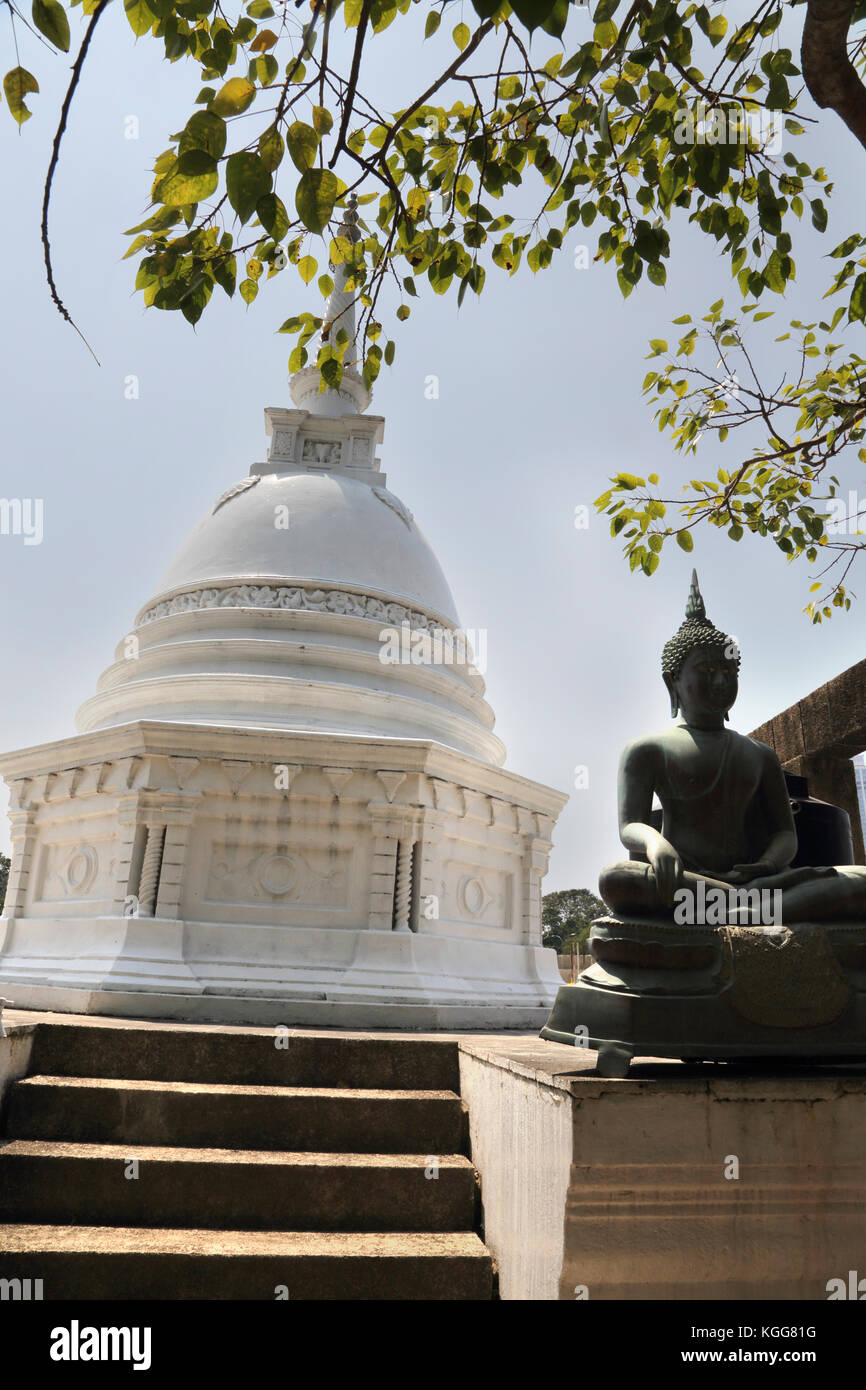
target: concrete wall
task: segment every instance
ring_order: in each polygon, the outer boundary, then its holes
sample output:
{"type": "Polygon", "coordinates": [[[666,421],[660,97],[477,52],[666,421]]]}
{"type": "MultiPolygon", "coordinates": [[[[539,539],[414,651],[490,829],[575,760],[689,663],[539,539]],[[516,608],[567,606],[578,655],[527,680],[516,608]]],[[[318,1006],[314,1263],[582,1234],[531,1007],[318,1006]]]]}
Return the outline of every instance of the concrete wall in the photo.
{"type": "Polygon", "coordinates": [[[527,1040],[536,1048],[553,1048],[568,1054],[568,1049],[533,1039],[516,1041],[511,1056],[482,1044],[460,1042],[460,1094],[468,1107],[472,1158],[482,1177],[484,1237],[499,1265],[500,1295],[503,1299],[556,1300],[564,1252],[564,1215],[569,1181],[572,1146],[572,1104],[568,1092],[540,1081],[531,1065],[521,1062],[527,1040]]]}
{"type": "Polygon", "coordinates": [[[8,1089],[14,1081],[27,1074],[30,1055],[35,1034],[35,1025],[12,1024],[7,1022],[6,1027],[7,1037],[0,1037],[0,1133],[2,1133],[5,1101],[8,1089]]]}
{"type": "Polygon", "coordinates": [[[847,1279],[850,1269],[866,1278],[866,1072],[748,1075],[729,1067],[685,1067],[676,1063],[643,1064],[626,1080],[602,1080],[593,1074],[595,1054],[528,1039],[460,1042],[461,1090],[469,1109],[473,1159],[481,1175],[485,1237],[499,1264],[502,1299],[549,1299],[827,1299],[830,1279],[847,1279]]]}
{"type": "Polygon", "coordinates": [[[754,730],[751,736],[771,746],[787,771],[807,778],[811,795],[841,807],[849,813],[854,847],[854,863],[863,864],[866,860],[854,771],[850,760],[866,748],[866,662],[862,660],[754,730]]]}

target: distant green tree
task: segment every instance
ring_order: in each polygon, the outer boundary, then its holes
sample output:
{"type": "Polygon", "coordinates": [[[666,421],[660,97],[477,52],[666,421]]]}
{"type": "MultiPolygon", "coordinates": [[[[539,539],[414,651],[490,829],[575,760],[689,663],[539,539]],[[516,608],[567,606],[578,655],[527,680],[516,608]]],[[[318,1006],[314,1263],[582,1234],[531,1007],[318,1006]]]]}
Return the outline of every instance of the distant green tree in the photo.
{"type": "Polygon", "coordinates": [[[607,913],[606,905],[588,889],[582,888],[554,892],[544,895],[542,902],[542,944],[546,947],[553,947],[561,954],[573,941],[581,948],[588,937],[592,920],[607,913]]]}
{"type": "Polygon", "coordinates": [[[10,859],[6,856],[0,853],[0,912],[4,905],[10,867],[10,859]]]}

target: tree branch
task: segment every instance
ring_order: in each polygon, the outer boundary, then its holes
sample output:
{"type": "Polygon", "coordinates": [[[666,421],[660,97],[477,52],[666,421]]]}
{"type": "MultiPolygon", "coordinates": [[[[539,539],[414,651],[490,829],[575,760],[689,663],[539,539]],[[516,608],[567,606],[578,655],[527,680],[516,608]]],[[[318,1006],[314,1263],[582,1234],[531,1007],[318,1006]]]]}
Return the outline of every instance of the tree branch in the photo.
{"type": "Polygon", "coordinates": [[[54,139],[51,159],[45,181],[42,212],[41,233],[47,279],[52,298],[61,315],[74,329],[99,365],[99,360],[73,320],[59,296],[54,279],[48,230],[48,216],[54,175],[73,97],[78,84],[85,59],[96,26],[109,1],[100,0],[93,12],[80,49],[72,69],[72,76],[63,103],[59,122],[54,139]]]}

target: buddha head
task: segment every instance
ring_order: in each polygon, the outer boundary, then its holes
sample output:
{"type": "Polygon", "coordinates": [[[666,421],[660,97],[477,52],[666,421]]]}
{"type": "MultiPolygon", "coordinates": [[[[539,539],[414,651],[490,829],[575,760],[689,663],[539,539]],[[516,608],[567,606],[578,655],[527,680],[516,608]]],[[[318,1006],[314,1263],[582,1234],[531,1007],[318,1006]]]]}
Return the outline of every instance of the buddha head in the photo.
{"type": "Polygon", "coordinates": [[[707,617],[694,569],[685,612],[685,619],[678,631],[665,645],[662,656],[662,675],[671,700],[671,714],[675,719],[681,708],[687,723],[699,724],[715,721],[721,713],[726,720],[738,693],[739,649],[733,637],[720,631],[707,617]]]}

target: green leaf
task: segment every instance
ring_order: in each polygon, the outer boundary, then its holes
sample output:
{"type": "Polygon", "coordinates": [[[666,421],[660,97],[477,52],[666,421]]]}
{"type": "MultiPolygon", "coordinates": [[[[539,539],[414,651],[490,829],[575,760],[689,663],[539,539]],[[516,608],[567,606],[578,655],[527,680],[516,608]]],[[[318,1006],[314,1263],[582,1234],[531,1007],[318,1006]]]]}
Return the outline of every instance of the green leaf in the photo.
{"type": "Polygon", "coordinates": [[[253,0],[247,7],[247,12],[253,19],[265,19],[273,17],[275,12],[268,0],[253,0]]]}
{"type": "Polygon", "coordinates": [[[284,147],[282,138],[276,127],[271,127],[260,136],[258,143],[259,156],[264,167],[270,172],[274,172],[281,162],[284,154],[284,147]]]}
{"type": "Polygon", "coordinates": [[[65,10],[58,0],[33,0],[32,11],[33,22],[43,35],[58,48],[65,52],[69,52],[70,42],[70,28],[65,10]]]}
{"type": "Polygon", "coordinates": [[[255,97],[256,89],[250,82],[243,78],[235,77],[225,83],[211,103],[211,111],[220,116],[227,117],[242,113],[249,107],[255,97]]]}
{"type": "Polygon", "coordinates": [[[127,18],[136,36],[140,37],[149,32],[157,20],[157,15],[144,0],[124,0],[124,7],[127,18]]]}
{"type": "Polygon", "coordinates": [[[226,188],[230,202],[242,223],[248,221],[257,207],[258,202],[271,190],[271,178],[258,155],[244,150],[231,155],[226,164],[226,188]]]}
{"type": "Polygon", "coordinates": [[[465,49],[471,38],[471,32],[469,28],[466,24],[461,22],[454,28],[452,36],[456,45],[461,52],[465,49]]]}
{"type": "Polygon", "coordinates": [[[235,293],[236,272],[236,260],[234,256],[228,256],[225,260],[214,267],[214,278],[230,298],[235,293]]]}
{"type": "Polygon", "coordinates": [[[693,539],[689,531],[682,531],[677,533],[676,537],[677,543],[681,549],[688,553],[692,552],[694,547],[693,539]]]}
{"type": "Polygon", "coordinates": [[[247,278],[242,281],[238,288],[241,296],[247,305],[253,302],[258,292],[258,286],[254,280],[247,278]]]}
{"type": "Polygon", "coordinates": [[[327,225],[332,213],[339,191],[339,185],[337,177],[332,171],[323,169],[308,169],[303,174],[296,189],[295,204],[297,212],[305,226],[312,232],[321,233],[327,225]]]}
{"type": "Polygon", "coordinates": [[[218,173],[215,159],[202,149],[191,149],[178,158],[173,168],[154,188],[154,199],[172,207],[182,207],[209,197],[216,189],[218,182],[218,173]]]}
{"type": "Polygon", "coordinates": [[[531,31],[545,22],[553,11],[554,5],[554,0],[512,0],[511,8],[527,29],[531,31]]]}
{"type": "Polygon", "coordinates": [[[178,146],[179,156],[190,150],[199,150],[207,152],[214,159],[219,159],[224,153],[227,135],[225,121],[210,110],[193,113],[181,135],[178,146]]]}
{"type": "Polygon", "coordinates": [[[4,76],[3,86],[11,114],[19,125],[31,118],[32,112],[28,110],[24,104],[24,96],[30,93],[39,93],[39,86],[37,80],[30,72],[22,67],[16,67],[4,76]]]}
{"type": "Polygon", "coordinates": [[[848,315],[849,321],[861,320],[866,319],[866,272],[860,274],[855,282],[848,308],[848,315]]]}
{"type": "Polygon", "coordinates": [[[286,133],[286,141],[289,153],[297,169],[303,174],[314,165],[319,145],[319,139],[314,128],[302,122],[294,122],[288,129],[286,133]]]}
{"type": "Polygon", "coordinates": [[[435,33],[439,26],[441,21],[441,16],[439,12],[435,10],[431,10],[427,17],[425,25],[425,39],[429,38],[435,33]]]}
{"type": "Polygon", "coordinates": [[[279,71],[279,65],[277,59],[271,54],[265,54],[258,57],[255,62],[255,72],[261,87],[267,87],[273,83],[279,71]]]}
{"type": "Polygon", "coordinates": [[[312,256],[305,256],[298,261],[298,270],[305,284],[309,284],[316,272],[317,268],[317,262],[312,256]]]}
{"type": "Polygon", "coordinates": [[[281,241],[289,228],[289,219],[287,211],[281,199],[274,192],[269,192],[258,200],[255,210],[261,224],[275,242],[281,241]]]}
{"type": "Polygon", "coordinates": [[[613,21],[608,19],[603,21],[595,26],[594,35],[594,42],[604,48],[610,48],[616,40],[618,31],[616,26],[613,21]]]}

